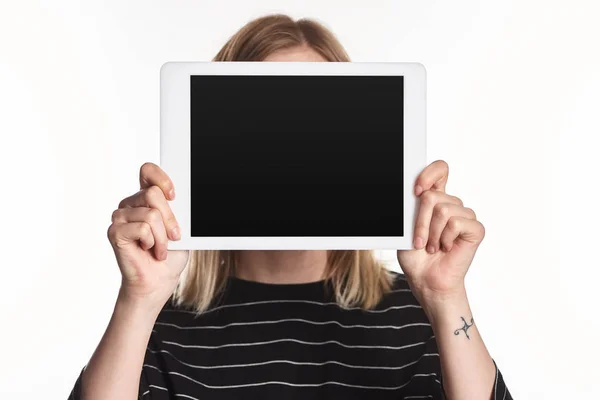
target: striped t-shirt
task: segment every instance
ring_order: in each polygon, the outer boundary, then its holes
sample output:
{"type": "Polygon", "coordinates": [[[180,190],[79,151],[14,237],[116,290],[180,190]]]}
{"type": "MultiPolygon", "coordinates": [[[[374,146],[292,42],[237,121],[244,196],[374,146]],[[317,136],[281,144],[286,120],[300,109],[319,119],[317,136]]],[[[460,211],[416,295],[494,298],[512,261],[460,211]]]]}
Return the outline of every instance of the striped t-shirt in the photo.
{"type": "MultiPolygon", "coordinates": [[[[404,275],[397,274],[393,289],[373,310],[343,309],[336,304],[330,287],[324,281],[304,284],[268,284],[230,278],[226,289],[218,304],[200,316],[167,302],[157,319],[147,347],[140,382],[139,398],[145,400],[190,399],[202,400],[301,399],[445,399],[439,354],[432,328],[423,310],[411,292],[404,275]]],[[[493,399],[512,399],[497,366],[493,399]]],[[[69,400],[80,400],[80,374],[69,400]]]]}

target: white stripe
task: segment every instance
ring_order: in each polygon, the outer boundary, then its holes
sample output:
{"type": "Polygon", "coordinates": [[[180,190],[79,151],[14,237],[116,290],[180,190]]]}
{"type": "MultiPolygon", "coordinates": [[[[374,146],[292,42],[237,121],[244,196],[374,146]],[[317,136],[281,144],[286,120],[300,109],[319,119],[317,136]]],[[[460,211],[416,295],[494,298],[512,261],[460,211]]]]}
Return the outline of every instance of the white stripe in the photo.
{"type": "MultiPolygon", "coordinates": [[[[359,310],[368,313],[384,313],[391,310],[410,308],[422,308],[419,304],[414,304],[399,306],[394,306],[381,310],[369,310],[358,307],[353,307],[345,308],[339,307],[338,303],[334,302],[320,302],[305,300],[271,300],[267,301],[261,301],[242,303],[223,305],[215,307],[203,312],[202,315],[218,310],[227,308],[242,307],[257,305],[268,304],[296,303],[300,303],[324,306],[336,306],[343,311],[348,311],[359,310]]],[[[195,311],[176,308],[171,309],[167,308],[162,310],[165,312],[175,312],[197,314],[195,311]]]]}
{"type": "Polygon", "coordinates": [[[498,399],[497,398],[497,392],[498,374],[498,368],[495,362],[496,361],[493,361],[496,369],[495,387],[494,390],[494,400],[498,399]]]}
{"type": "Polygon", "coordinates": [[[503,397],[503,400],[505,399],[507,391],[507,387],[505,384],[505,389],[503,397]]]}
{"type": "Polygon", "coordinates": [[[168,326],[183,330],[188,329],[222,329],[234,326],[247,326],[269,324],[277,324],[287,322],[300,322],[315,325],[325,325],[332,324],[337,325],[343,328],[354,328],[377,329],[394,329],[398,330],[414,326],[431,326],[430,323],[415,323],[398,326],[392,325],[344,325],[337,321],[313,321],[297,318],[289,318],[289,319],[243,322],[237,322],[219,326],[181,326],[176,324],[160,322],[154,323],[158,325],[168,326]]]}
{"type": "MultiPolygon", "coordinates": [[[[172,394],[177,397],[181,397],[193,400],[200,400],[196,398],[188,395],[174,393],[176,394],[172,394]]],[[[159,386],[153,385],[149,385],[149,387],[153,387],[158,389],[163,390],[168,392],[168,389],[159,386]]],[[[145,394],[149,392],[150,391],[143,393],[145,394]]]]}
{"type": "Polygon", "coordinates": [[[278,339],[276,340],[260,342],[237,343],[233,343],[215,346],[191,345],[186,345],[169,341],[161,341],[165,344],[168,344],[184,348],[212,349],[216,349],[230,347],[243,347],[254,346],[286,342],[293,342],[301,344],[314,345],[336,344],[342,347],[349,348],[379,349],[399,350],[424,344],[428,341],[420,342],[402,346],[380,346],[358,345],[348,345],[337,341],[313,342],[304,341],[293,339],[278,339]]]}
{"type": "MultiPolygon", "coordinates": [[[[424,377],[429,376],[437,376],[437,374],[435,373],[431,373],[427,374],[416,374],[412,376],[422,376],[424,377]]],[[[434,381],[441,385],[442,385],[441,381],[437,379],[434,379],[434,381]]]]}
{"type": "MultiPolygon", "coordinates": [[[[414,374],[413,377],[420,376],[426,377],[429,376],[437,376],[437,374],[435,373],[430,373],[428,374],[414,374]]],[[[434,379],[437,383],[441,385],[441,383],[438,379],[434,379]]]]}
{"type": "MultiPolygon", "coordinates": [[[[193,400],[200,400],[196,398],[188,395],[180,394],[175,393],[174,396],[179,397],[187,398],[193,400]]],[[[158,389],[163,390],[168,392],[168,389],[159,386],[153,385],[149,385],[149,387],[153,387],[158,389]]],[[[149,392],[150,391],[146,392],[145,391],[144,395],[149,392]]]]}
{"type": "Polygon", "coordinates": [[[176,397],[181,397],[193,400],[200,400],[196,398],[188,395],[180,394],[175,394],[176,397]]]}
{"type": "Polygon", "coordinates": [[[410,289],[396,289],[389,292],[389,293],[406,292],[412,292],[412,290],[410,289]]]}
{"type": "Polygon", "coordinates": [[[419,374],[413,375],[409,381],[399,386],[388,387],[356,385],[333,381],[328,381],[320,383],[310,384],[296,384],[288,382],[278,381],[272,381],[253,383],[233,385],[223,386],[214,386],[203,383],[180,373],[168,371],[163,371],[156,367],[145,363],[143,366],[155,369],[161,373],[164,374],[176,375],[189,380],[204,387],[212,389],[226,389],[261,386],[273,384],[295,387],[319,387],[327,385],[336,385],[355,388],[366,389],[395,390],[403,388],[411,382],[414,377],[421,376],[428,376],[432,374],[419,374]]]}
{"type": "Polygon", "coordinates": [[[146,391],[143,393],[142,393],[141,397],[142,397],[149,393],[151,391],[148,390],[146,391]]]}
{"type": "Polygon", "coordinates": [[[192,368],[205,369],[243,368],[281,363],[282,364],[302,365],[311,366],[322,366],[330,364],[340,365],[340,366],[357,369],[369,369],[392,370],[399,370],[418,363],[422,358],[434,354],[424,354],[415,361],[404,365],[395,367],[381,366],[368,366],[352,365],[336,361],[328,361],[320,363],[312,362],[299,362],[288,360],[274,360],[245,364],[233,364],[210,366],[197,365],[184,362],[167,350],[155,350],[148,348],[146,349],[153,354],[160,353],[164,353],[170,355],[175,360],[181,364],[192,368]]]}

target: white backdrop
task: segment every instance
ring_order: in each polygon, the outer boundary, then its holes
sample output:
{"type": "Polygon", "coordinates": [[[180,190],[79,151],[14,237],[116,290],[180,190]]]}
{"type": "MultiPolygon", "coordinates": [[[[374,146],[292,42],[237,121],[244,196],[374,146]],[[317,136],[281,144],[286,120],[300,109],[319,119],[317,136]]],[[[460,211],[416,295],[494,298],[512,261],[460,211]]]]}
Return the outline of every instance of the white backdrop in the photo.
{"type": "MultiPolygon", "coordinates": [[[[138,169],[144,161],[159,162],[159,67],[167,60],[210,60],[227,38],[251,18],[272,12],[285,12],[294,17],[314,17],[335,31],[354,61],[421,61],[428,69],[428,162],[444,158],[450,165],[449,193],[461,197],[486,227],[486,235],[469,273],[467,285],[475,320],[515,399],[599,399],[597,383],[600,329],[598,314],[598,229],[600,225],[597,153],[599,143],[600,75],[598,5],[591,1],[377,1],[369,8],[366,1],[96,1],[1,1],[0,15],[0,203],[2,211],[0,297],[0,399],[66,399],[78,373],[95,348],[109,320],[121,279],[106,235],[111,213],[121,199],[138,189],[138,169]]],[[[398,269],[394,251],[378,253],[398,269]]]]}

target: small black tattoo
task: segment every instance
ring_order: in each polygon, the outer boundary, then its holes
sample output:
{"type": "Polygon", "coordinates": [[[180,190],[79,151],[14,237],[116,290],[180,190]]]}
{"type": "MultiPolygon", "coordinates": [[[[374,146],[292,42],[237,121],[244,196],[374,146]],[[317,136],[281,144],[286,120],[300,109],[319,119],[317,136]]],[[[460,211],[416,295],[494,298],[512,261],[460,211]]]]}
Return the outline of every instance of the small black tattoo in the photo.
{"type": "Polygon", "coordinates": [[[467,331],[474,323],[473,318],[471,318],[471,324],[469,325],[464,318],[465,317],[461,317],[462,321],[463,321],[464,325],[463,327],[456,330],[454,332],[455,335],[459,335],[460,333],[460,331],[464,331],[467,338],[468,339],[470,340],[470,338],[467,332],[467,331]]]}

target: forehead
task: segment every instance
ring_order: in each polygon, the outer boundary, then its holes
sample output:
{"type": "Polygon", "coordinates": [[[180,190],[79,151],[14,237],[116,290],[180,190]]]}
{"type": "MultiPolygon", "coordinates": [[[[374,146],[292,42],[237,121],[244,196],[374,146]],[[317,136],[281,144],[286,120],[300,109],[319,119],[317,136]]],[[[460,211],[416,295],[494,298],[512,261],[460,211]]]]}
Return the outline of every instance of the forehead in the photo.
{"type": "Polygon", "coordinates": [[[328,61],[317,52],[309,46],[304,45],[302,46],[297,46],[292,48],[282,49],[276,51],[272,53],[263,60],[265,61],[296,62],[300,61],[309,62],[324,62],[328,61]]]}

